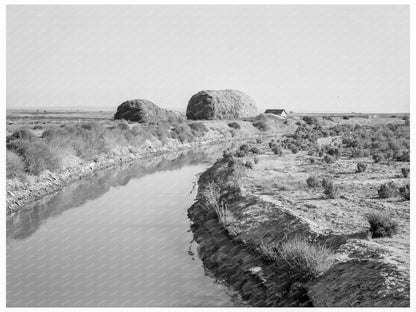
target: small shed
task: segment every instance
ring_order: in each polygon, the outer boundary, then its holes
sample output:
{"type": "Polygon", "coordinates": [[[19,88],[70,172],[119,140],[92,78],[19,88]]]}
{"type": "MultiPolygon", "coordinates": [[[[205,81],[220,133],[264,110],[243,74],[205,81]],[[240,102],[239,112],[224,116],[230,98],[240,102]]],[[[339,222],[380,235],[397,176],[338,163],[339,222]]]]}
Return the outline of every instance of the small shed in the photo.
{"type": "Polygon", "coordinates": [[[283,109],[267,109],[266,111],[265,109],[265,114],[272,114],[285,118],[287,117],[287,112],[283,109]]]}

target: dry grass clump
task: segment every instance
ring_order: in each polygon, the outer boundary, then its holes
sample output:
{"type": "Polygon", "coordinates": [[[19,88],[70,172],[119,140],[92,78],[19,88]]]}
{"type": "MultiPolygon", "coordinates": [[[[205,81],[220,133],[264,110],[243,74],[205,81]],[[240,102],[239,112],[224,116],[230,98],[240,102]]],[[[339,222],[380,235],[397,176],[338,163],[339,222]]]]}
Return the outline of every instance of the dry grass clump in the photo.
{"type": "Polygon", "coordinates": [[[375,163],[381,163],[384,159],[383,155],[378,153],[377,153],[372,156],[375,163]]]}
{"type": "Polygon", "coordinates": [[[278,146],[274,146],[272,149],[273,153],[276,155],[281,156],[283,153],[282,149],[278,146]]]}
{"type": "Polygon", "coordinates": [[[247,144],[242,144],[239,148],[235,153],[236,156],[239,157],[244,157],[248,155],[251,150],[252,152],[253,148],[247,144]]]}
{"type": "Polygon", "coordinates": [[[257,147],[252,147],[250,150],[251,153],[256,154],[260,154],[261,152],[259,148],[257,147]]]}
{"type": "Polygon", "coordinates": [[[251,149],[251,148],[252,147],[247,144],[242,144],[239,148],[239,150],[244,152],[244,153],[248,154],[251,149]]]}
{"type": "Polygon", "coordinates": [[[25,128],[22,128],[15,131],[7,138],[7,142],[18,139],[30,141],[37,139],[37,138],[29,129],[25,128]]]}
{"type": "Polygon", "coordinates": [[[315,176],[311,176],[307,178],[306,182],[309,187],[314,188],[318,187],[321,183],[319,179],[315,176]]]}
{"type": "Polygon", "coordinates": [[[252,162],[248,160],[248,162],[247,160],[244,164],[245,167],[249,169],[253,169],[254,167],[254,166],[253,162],[252,162]]]}
{"type": "Polygon", "coordinates": [[[120,122],[121,123],[117,124],[117,128],[121,130],[129,130],[130,128],[127,122],[126,121],[122,122],[124,121],[120,122]]]}
{"type": "Polygon", "coordinates": [[[378,194],[380,198],[389,198],[395,196],[397,192],[397,188],[395,184],[393,182],[389,182],[389,183],[382,184],[378,190],[378,194]]]}
{"type": "Polygon", "coordinates": [[[296,237],[281,244],[272,246],[263,244],[259,247],[261,253],[263,253],[266,257],[275,261],[278,263],[286,264],[290,269],[290,274],[298,280],[307,281],[317,277],[328,270],[335,261],[333,252],[323,245],[311,243],[305,239],[296,237]]]}
{"type": "Polygon", "coordinates": [[[329,269],[334,262],[332,251],[323,245],[313,244],[302,238],[295,238],[284,243],[279,247],[278,256],[286,263],[287,263],[292,270],[307,279],[311,278],[315,278],[329,269]]]}
{"type": "Polygon", "coordinates": [[[296,146],[292,146],[291,149],[290,149],[293,154],[297,154],[299,152],[299,148],[296,146]]]}
{"type": "Polygon", "coordinates": [[[189,123],[189,125],[188,125],[192,132],[194,136],[199,137],[203,136],[207,131],[208,133],[208,129],[203,123],[199,122],[192,122],[194,123],[189,123]]]}
{"type": "Polygon", "coordinates": [[[24,176],[24,164],[22,160],[17,153],[14,152],[9,150],[6,150],[6,178],[16,178],[14,177],[20,178],[24,176]]]}
{"type": "Polygon", "coordinates": [[[405,186],[399,188],[399,191],[402,197],[406,200],[410,200],[410,184],[406,184],[405,186]]]}
{"type": "Polygon", "coordinates": [[[322,182],[322,184],[324,188],[324,193],[326,198],[331,199],[335,199],[339,197],[340,195],[339,189],[333,182],[326,179],[325,178],[322,182]]]}
{"type": "Polygon", "coordinates": [[[312,125],[310,126],[317,125],[318,127],[319,123],[319,122],[317,118],[315,117],[308,116],[304,116],[303,119],[307,125],[312,125]]]}
{"type": "Polygon", "coordinates": [[[323,188],[326,188],[331,182],[328,178],[324,178],[323,180],[322,178],[321,184],[323,188]]]}
{"type": "Polygon", "coordinates": [[[241,129],[241,127],[239,123],[235,122],[230,122],[228,125],[229,127],[234,129],[237,130],[241,129]]]}
{"type": "Polygon", "coordinates": [[[232,224],[235,223],[236,220],[232,214],[228,209],[225,203],[220,203],[222,204],[218,204],[214,205],[217,216],[219,221],[223,226],[227,226],[232,224]]]}
{"type": "Polygon", "coordinates": [[[369,232],[370,231],[371,233],[373,238],[383,237],[390,236],[397,233],[397,231],[398,223],[388,215],[375,212],[377,213],[371,213],[367,215],[367,220],[370,226],[369,232]]]}
{"type": "Polygon", "coordinates": [[[358,165],[357,166],[356,173],[360,173],[365,172],[367,168],[367,164],[360,162],[356,164],[358,165]]]}
{"type": "MultiPolygon", "coordinates": [[[[15,153],[22,159],[24,166],[24,172],[34,175],[39,175],[42,171],[47,170],[54,171],[60,167],[60,159],[56,154],[52,153],[48,146],[44,142],[40,141],[36,141],[17,139],[12,141],[7,144],[7,149],[15,153]]],[[[16,163],[16,158],[14,158],[16,163]]]]}
{"type": "Polygon", "coordinates": [[[236,219],[230,211],[225,203],[219,203],[220,192],[219,187],[213,182],[209,182],[199,194],[199,199],[203,199],[205,202],[205,208],[207,209],[214,208],[219,222],[230,234],[235,236],[239,234],[241,231],[236,224],[236,219]]]}
{"type": "Polygon", "coordinates": [[[220,191],[214,182],[209,182],[198,194],[198,199],[205,201],[209,206],[213,206],[217,205],[219,196],[220,196],[220,191]]]}
{"type": "Polygon", "coordinates": [[[276,120],[275,118],[271,116],[267,116],[264,114],[259,114],[259,115],[255,117],[252,121],[253,126],[257,128],[258,130],[263,131],[268,131],[271,127],[272,124],[276,124],[276,120]]]}
{"type": "Polygon", "coordinates": [[[174,127],[171,132],[172,138],[177,139],[182,143],[187,142],[193,142],[195,138],[193,134],[192,129],[186,124],[181,124],[174,127]]]}
{"type": "Polygon", "coordinates": [[[330,164],[332,164],[336,162],[336,158],[332,156],[328,155],[325,155],[323,159],[325,163],[330,164]]]}
{"type": "Polygon", "coordinates": [[[409,176],[410,172],[410,168],[403,168],[402,167],[401,172],[403,176],[403,177],[407,178],[409,176]]]}
{"type": "Polygon", "coordinates": [[[281,156],[283,153],[282,147],[279,143],[279,142],[273,139],[269,142],[269,146],[272,151],[275,155],[281,156]]]}
{"type": "Polygon", "coordinates": [[[260,121],[256,121],[252,123],[254,127],[255,127],[259,130],[262,131],[268,131],[270,127],[267,122],[263,120],[258,120],[260,121]]]}

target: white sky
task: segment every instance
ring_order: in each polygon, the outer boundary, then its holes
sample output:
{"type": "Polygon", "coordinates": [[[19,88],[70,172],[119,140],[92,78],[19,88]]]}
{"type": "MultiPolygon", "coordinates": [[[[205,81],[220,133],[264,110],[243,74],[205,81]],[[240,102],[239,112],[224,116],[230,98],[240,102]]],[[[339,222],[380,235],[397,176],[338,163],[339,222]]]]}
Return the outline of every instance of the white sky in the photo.
{"type": "Polygon", "coordinates": [[[94,107],[98,110],[114,110],[123,101],[136,98],[145,98],[163,107],[185,111],[189,98],[199,90],[234,88],[245,92],[255,100],[260,111],[269,108],[282,108],[299,112],[409,112],[410,100],[409,77],[410,59],[409,6],[360,6],[7,6],[7,108],[39,108],[46,107],[65,108],[94,107]]]}

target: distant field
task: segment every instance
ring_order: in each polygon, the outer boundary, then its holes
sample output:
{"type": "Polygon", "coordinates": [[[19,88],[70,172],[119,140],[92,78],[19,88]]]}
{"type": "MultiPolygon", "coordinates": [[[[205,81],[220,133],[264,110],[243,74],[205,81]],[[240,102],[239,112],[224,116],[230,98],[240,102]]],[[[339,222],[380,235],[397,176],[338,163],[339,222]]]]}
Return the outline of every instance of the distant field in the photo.
{"type": "Polygon", "coordinates": [[[34,119],[34,121],[41,119],[53,119],[74,120],[81,119],[85,120],[94,119],[112,119],[114,115],[114,111],[80,111],[76,110],[72,111],[66,110],[58,111],[60,110],[49,110],[51,111],[43,110],[7,110],[6,115],[8,120],[25,119],[34,119]]]}
{"type": "Polygon", "coordinates": [[[58,126],[63,124],[94,121],[108,121],[113,120],[114,112],[110,111],[75,111],[61,110],[63,111],[55,110],[6,110],[6,116],[7,132],[12,132],[21,127],[28,127],[32,128],[35,127],[44,128],[50,126],[58,126]]]}

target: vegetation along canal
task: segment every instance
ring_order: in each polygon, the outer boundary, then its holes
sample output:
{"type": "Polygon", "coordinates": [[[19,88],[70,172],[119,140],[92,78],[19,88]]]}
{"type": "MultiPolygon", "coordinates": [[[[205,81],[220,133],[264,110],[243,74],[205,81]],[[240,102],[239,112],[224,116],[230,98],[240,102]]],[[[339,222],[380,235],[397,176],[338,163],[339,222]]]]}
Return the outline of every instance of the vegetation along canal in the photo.
{"type": "Polygon", "coordinates": [[[183,153],[169,159],[162,157],[146,163],[139,163],[100,172],[94,176],[69,185],[59,192],[32,204],[18,212],[7,217],[7,306],[232,306],[237,305],[233,295],[221,284],[205,274],[202,263],[198,257],[186,212],[195,198],[197,175],[209,167],[220,154],[220,148],[217,152],[209,151],[183,153]]]}

